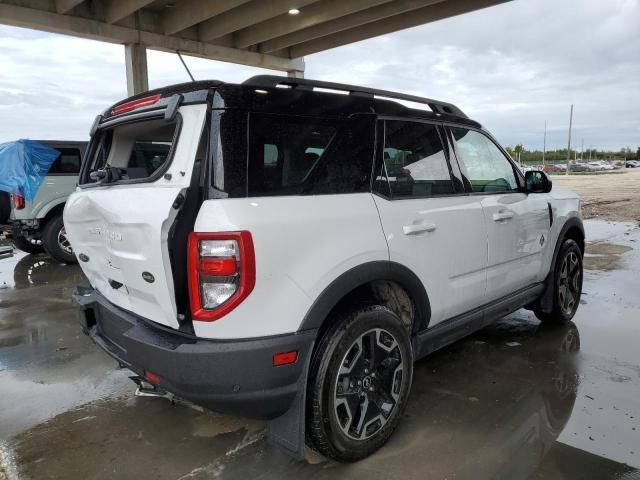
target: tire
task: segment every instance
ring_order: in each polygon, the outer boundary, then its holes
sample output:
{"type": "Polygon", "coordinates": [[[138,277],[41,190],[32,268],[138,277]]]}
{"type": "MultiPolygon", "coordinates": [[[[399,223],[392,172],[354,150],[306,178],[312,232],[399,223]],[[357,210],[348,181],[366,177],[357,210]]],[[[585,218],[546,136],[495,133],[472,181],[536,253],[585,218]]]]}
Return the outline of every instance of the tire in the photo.
{"type": "Polygon", "coordinates": [[[580,302],[583,277],[583,271],[582,252],[576,242],[571,239],[565,239],[559,250],[554,268],[553,305],[551,312],[545,313],[538,309],[534,310],[536,317],[546,323],[554,323],[565,324],[572,320],[580,302]]]}
{"type": "Polygon", "coordinates": [[[13,241],[14,246],[20,250],[33,255],[44,253],[44,248],[41,241],[32,238],[30,239],[26,238],[22,236],[14,236],[13,241]]]}
{"type": "Polygon", "coordinates": [[[42,239],[45,250],[53,259],[61,263],[70,264],[77,263],[77,260],[69,243],[65,233],[63,220],[61,214],[49,220],[45,225],[43,232],[42,239]]]}
{"type": "Polygon", "coordinates": [[[356,461],[368,456],[380,448],[389,438],[395,429],[405,409],[411,386],[413,371],[413,356],[409,334],[395,313],[383,306],[368,306],[342,317],[325,333],[319,343],[311,363],[307,401],[307,428],[308,440],[311,446],[327,457],[341,461],[356,461]]]}

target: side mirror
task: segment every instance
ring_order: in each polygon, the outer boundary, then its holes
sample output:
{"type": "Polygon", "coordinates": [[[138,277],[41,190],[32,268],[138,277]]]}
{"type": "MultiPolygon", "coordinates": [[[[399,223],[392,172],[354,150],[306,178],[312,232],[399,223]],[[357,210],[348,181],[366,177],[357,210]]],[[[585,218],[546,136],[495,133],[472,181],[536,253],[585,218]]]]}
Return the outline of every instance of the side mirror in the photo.
{"type": "Polygon", "coordinates": [[[525,193],[547,193],[551,191],[552,187],[552,182],[547,173],[540,171],[532,171],[534,170],[525,172],[525,193]]]}

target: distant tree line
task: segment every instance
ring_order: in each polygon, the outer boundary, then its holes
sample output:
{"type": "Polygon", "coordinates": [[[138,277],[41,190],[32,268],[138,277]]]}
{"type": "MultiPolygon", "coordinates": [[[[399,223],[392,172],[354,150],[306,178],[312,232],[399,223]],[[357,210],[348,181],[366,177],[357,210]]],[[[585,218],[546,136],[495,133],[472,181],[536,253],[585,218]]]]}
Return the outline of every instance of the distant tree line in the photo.
{"type": "MultiPolygon", "coordinates": [[[[640,146],[635,151],[628,147],[615,151],[592,149],[585,149],[582,155],[583,161],[608,160],[618,161],[629,160],[640,160],[640,146]]],[[[507,152],[511,155],[513,159],[522,163],[528,163],[537,164],[542,163],[543,155],[542,150],[527,150],[522,144],[516,144],[518,145],[506,147],[507,152]]],[[[561,163],[566,162],[567,156],[567,149],[547,150],[545,154],[545,163],[561,163]]],[[[581,159],[581,151],[572,149],[570,157],[573,161],[577,153],[577,158],[581,159]]]]}

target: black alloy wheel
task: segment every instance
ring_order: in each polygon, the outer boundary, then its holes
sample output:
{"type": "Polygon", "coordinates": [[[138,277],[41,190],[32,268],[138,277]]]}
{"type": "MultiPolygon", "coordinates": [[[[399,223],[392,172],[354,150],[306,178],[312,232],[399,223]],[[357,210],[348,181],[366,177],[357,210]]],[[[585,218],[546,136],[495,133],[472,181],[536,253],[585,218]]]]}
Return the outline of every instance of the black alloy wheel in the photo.
{"type": "Polygon", "coordinates": [[[578,244],[573,239],[566,239],[563,243],[558,253],[555,266],[554,277],[553,306],[551,311],[547,313],[543,312],[539,309],[535,309],[534,312],[538,319],[544,322],[555,323],[567,323],[572,320],[580,303],[583,279],[583,253],[578,244]]]}
{"type": "Polygon", "coordinates": [[[361,308],[332,320],[332,326],[322,335],[314,352],[310,368],[307,401],[307,433],[311,446],[327,457],[343,461],[353,461],[361,459],[376,451],[388,440],[401,418],[410,392],[413,370],[413,356],[409,330],[395,313],[385,306],[375,305],[361,308]]]}

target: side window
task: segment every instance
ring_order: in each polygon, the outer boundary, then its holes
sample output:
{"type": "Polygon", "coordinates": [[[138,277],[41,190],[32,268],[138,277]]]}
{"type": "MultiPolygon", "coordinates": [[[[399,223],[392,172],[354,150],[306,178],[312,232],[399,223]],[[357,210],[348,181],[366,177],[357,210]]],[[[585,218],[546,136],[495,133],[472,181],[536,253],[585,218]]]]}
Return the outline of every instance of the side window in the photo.
{"type": "Polygon", "coordinates": [[[431,124],[396,120],[385,122],[384,163],[389,185],[390,193],[393,198],[423,197],[452,194],[456,192],[455,191],[446,157],[437,127],[431,124]]]}
{"type": "Polygon", "coordinates": [[[248,196],[275,195],[300,195],[346,193],[368,191],[373,152],[373,123],[371,122],[371,135],[354,135],[354,128],[358,129],[362,126],[355,121],[254,113],[250,115],[249,130],[248,196]],[[359,142],[352,142],[355,137],[359,142]]]}
{"type": "Polygon", "coordinates": [[[48,174],[61,175],[77,175],[80,170],[81,159],[80,150],[76,148],[57,148],[60,154],[50,167],[48,174]]]}
{"type": "Polygon", "coordinates": [[[479,132],[452,126],[451,130],[456,143],[456,148],[463,172],[469,181],[474,192],[506,192],[518,190],[518,184],[512,164],[489,138],[479,132]]]}

